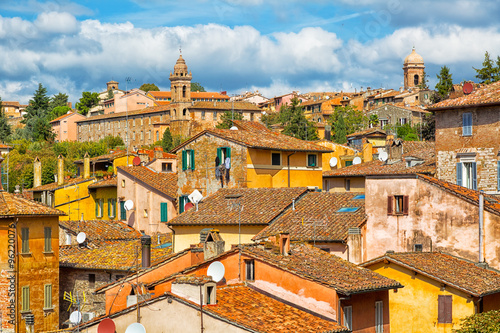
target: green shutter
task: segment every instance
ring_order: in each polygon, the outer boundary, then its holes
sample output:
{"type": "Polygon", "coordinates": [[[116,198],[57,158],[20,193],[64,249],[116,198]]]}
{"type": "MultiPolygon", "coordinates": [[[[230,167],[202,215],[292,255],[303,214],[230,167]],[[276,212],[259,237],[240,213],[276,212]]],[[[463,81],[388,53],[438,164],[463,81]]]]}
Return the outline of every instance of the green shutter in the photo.
{"type": "Polygon", "coordinates": [[[187,169],[187,152],[188,151],[184,150],[182,152],[182,169],[183,171],[187,169]]]}
{"type": "Polygon", "coordinates": [[[23,287],[22,288],[22,311],[29,311],[30,309],[30,298],[29,300],[30,293],[29,286],[25,286],[23,287]]]}
{"type": "Polygon", "coordinates": [[[116,217],[116,199],[113,199],[113,217],[116,217]]]}
{"type": "Polygon", "coordinates": [[[179,199],[179,213],[183,213],[184,211],[184,196],[180,196],[179,199]]]}
{"type": "Polygon", "coordinates": [[[108,199],[108,217],[112,216],[111,215],[111,199],[108,199]]]}
{"type": "Polygon", "coordinates": [[[52,285],[48,284],[44,286],[44,307],[45,309],[49,309],[52,308],[52,285]]]}
{"type": "Polygon", "coordinates": [[[161,203],[161,222],[167,222],[168,220],[168,203],[161,203]]]}
{"type": "Polygon", "coordinates": [[[125,205],[125,201],[120,201],[120,215],[121,213],[120,219],[122,220],[126,220],[126,214],[125,205]]]}
{"type": "Polygon", "coordinates": [[[45,227],[44,230],[44,239],[45,241],[44,252],[50,252],[52,251],[51,242],[51,234],[52,229],[49,227],[45,227]]]}
{"type": "Polygon", "coordinates": [[[97,219],[98,215],[98,211],[99,213],[98,206],[98,199],[96,199],[95,204],[95,216],[97,219]]]}
{"type": "Polygon", "coordinates": [[[226,149],[227,155],[227,157],[231,158],[231,148],[227,147],[226,149]]]}
{"type": "Polygon", "coordinates": [[[194,170],[195,168],[195,154],[194,150],[191,150],[191,170],[194,170]]]}
{"type": "Polygon", "coordinates": [[[220,147],[218,148],[217,149],[217,157],[218,157],[220,162],[222,163],[223,162],[222,159],[222,151],[220,147]]]}

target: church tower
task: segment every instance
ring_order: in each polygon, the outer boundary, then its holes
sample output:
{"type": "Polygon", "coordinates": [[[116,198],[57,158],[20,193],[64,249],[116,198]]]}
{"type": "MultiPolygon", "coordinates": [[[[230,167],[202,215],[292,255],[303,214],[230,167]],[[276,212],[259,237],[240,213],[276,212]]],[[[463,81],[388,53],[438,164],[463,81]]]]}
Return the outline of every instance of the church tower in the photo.
{"type": "Polygon", "coordinates": [[[410,88],[416,88],[422,81],[424,77],[424,72],[425,68],[423,59],[420,55],[416,53],[414,46],[411,53],[405,58],[403,67],[404,73],[404,89],[406,90],[410,88]]]}
{"type": "Polygon", "coordinates": [[[171,90],[171,115],[172,119],[187,119],[188,115],[188,108],[191,103],[191,86],[192,74],[188,70],[187,66],[181,54],[174,67],[174,73],[170,72],[171,90]]]}

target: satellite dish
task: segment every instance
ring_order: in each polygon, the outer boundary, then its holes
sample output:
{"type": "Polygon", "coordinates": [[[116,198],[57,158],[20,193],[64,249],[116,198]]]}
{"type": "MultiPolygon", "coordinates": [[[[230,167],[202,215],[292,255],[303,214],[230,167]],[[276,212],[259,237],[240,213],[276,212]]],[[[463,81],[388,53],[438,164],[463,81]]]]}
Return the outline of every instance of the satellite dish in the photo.
{"type": "Polygon", "coordinates": [[[355,157],[353,160],[353,165],[356,165],[361,163],[362,161],[360,157],[355,157]]]}
{"type": "Polygon", "coordinates": [[[192,208],[193,206],[194,208],[194,204],[190,202],[186,203],[184,207],[184,211],[186,211],[192,208]]]}
{"type": "Polygon", "coordinates": [[[213,281],[217,283],[223,279],[225,271],[225,267],[224,266],[221,262],[217,261],[211,263],[208,268],[207,271],[207,276],[211,276],[213,281]]]}
{"type": "Polygon", "coordinates": [[[145,328],[142,324],[138,323],[134,323],[130,325],[129,325],[126,330],[125,333],[146,333],[146,329],[145,328]]]}
{"type": "Polygon", "coordinates": [[[466,82],[463,86],[463,90],[464,94],[469,94],[473,91],[474,87],[473,86],[470,82],[466,82]]]}
{"type": "Polygon", "coordinates": [[[116,326],[113,320],[109,318],[105,318],[99,323],[97,331],[99,333],[115,333],[116,326]]]}
{"type": "Polygon", "coordinates": [[[133,201],[131,200],[126,200],[124,204],[124,206],[125,210],[129,211],[133,209],[134,205],[133,201]]]}
{"type": "Polygon", "coordinates": [[[233,126],[229,129],[232,130],[237,130],[239,129],[235,126],[233,126]]]}
{"type": "Polygon", "coordinates": [[[137,156],[133,158],[133,165],[135,166],[139,166],[141,162],[141,161],[140,157],[137,156]]]}
{"type": "Polygon", "coordinates": [[[69,319],[71,323],[75,325],[80,323],[82,318],[82,316],[81,312],[77,311],[75,311],[70,314],[70,318],[69,319]]]}
{"type": "Polygon", "coordinates": [[[338,161],[336,157],[332,157],[329,162],[330,167],[332,167],[332,168],[336,166],[338,161]]]}
{"type": "Polygon", "coordinates": [[[383,162],[384,162],[388,159],[388,155],[387,152],[384,151],[380,153],[379,156],[379,160],[383,162]]]}
{"type": "Polygon", "coordinates": [[[77,240],[78,244],[81,244],[85,242],[86,238],[86,234],[83,232],[79,232],[77,236],[77,240]]]}
{"type": "Polygon", "coordinates": [[[192,203],[196,204],[200,202],[203,198],[203,196],[198,190],[194,190],[188,197],[188,198],[192,203]]]}

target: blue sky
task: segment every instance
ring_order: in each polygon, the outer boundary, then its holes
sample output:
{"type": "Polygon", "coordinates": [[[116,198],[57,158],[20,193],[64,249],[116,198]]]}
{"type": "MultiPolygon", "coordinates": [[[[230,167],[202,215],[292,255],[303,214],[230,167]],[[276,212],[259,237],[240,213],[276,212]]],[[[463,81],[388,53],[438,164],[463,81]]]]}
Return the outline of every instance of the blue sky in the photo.
{"type": "Polygon", "coordinates": [[[495,58],[500,54],[500,4],[493,0],[429,1],[392,0],[324,1],[241,0],[129,1],[84,1],[0,0],[0,97],[4,100],[16,100],[26,104],[41,81],[51,95],[61,92],[67,93],[75,103],[84,91],[103,91],[108,80],[115,79],[124,88],[126,77],[132,77],[131,87],[138,87],[143,83],[155,83],[164,91],[171,87],[168,78],[178,56],[180,47],[195,81],[201,83],[207,90],[234,93],[259,90],[268,98],[296,90],[304,93],[314,91],[352,91],[368,87],[399,88],[402,84],[402,62],[414,46],[424,59],[431,86],[435,86],[437,74],[442,65],[450,66],[454,81],[475,80],[475,72],[472,67],[480,67],[486,50],[495,58]]]}

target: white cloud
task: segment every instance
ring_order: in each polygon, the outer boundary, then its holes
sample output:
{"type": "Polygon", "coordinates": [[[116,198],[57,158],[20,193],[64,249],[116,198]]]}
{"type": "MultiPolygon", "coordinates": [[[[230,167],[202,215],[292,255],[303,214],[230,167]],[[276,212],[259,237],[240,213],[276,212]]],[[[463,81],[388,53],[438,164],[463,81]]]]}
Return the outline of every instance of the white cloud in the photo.
{"type": "Polygon", "coordinates": [[[71,34],[77,32],[79,24],[74,16],[68,13],[50,12],[44,12],[39,15],[35,21],[34,25],[43,32],[50,33],[71,34]]]}

